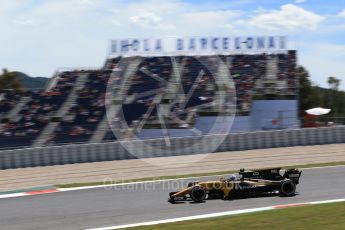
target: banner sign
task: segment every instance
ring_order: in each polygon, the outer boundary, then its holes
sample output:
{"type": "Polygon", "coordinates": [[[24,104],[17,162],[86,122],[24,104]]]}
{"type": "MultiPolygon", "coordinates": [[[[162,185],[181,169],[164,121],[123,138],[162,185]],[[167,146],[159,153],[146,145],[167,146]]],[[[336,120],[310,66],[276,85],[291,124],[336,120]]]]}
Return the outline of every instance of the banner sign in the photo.
{"type": "Polygon", "coordinates": [[[162,55],[160,56],[169,55],[219,55],[249,53],[261,53],[265,52],[270,53],[281,52],[287,50],[287,40],[286,36],[259,36],[237,37],[227,37],[224,36],[220,37],[198,37],[176,38],[146,38],[142,39],[138,38],[122,39],[111,40],[109,56],[153,56],[162,55]]]}

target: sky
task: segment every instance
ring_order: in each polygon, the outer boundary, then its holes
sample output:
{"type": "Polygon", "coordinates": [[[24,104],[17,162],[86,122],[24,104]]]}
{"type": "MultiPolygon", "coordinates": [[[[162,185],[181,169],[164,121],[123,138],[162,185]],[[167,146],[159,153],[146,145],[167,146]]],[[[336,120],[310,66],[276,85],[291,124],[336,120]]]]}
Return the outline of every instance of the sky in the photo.
{"type": "Polygon", "coordinates": [[[240,0],[132,0],[7,0],[2,0],[0,7],[0,67],[23,72],[33,76],[51,77],[57,69],[80,67],[96,68],[102,66],[105,61],[111,39],[136,37],[140,38],[153,37],[213,36],[288,35],[290,47],[298,50],[298,64],[303,65],[310,73],[315,84],[326,87],[328,75],[342,79],[341,89],[345,89],[345,0],[240,0]]]}

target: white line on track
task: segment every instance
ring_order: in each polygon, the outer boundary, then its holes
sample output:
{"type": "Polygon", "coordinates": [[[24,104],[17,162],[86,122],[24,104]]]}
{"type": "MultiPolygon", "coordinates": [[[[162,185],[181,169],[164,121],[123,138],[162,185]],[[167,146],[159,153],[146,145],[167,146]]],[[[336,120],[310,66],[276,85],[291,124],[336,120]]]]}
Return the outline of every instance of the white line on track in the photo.
{"type": "Polygon", "coordinates": [[[88,230],[106,230],[119,229],[135,227],[142,226],[154,225],[168,223],[169,223],[192,220],[209,218],[216,217],[227,216],[240,214],[256,212],[262,211],[273,210],[273,208],[271,207],[264,207],[260,208],[256,208],[239,210],[222,212],[208,214],[191,216],[187,217],[175,218],[171,219],[167,219],[155,221],[146,222],[130,224],[113,226],[100,228],[90,229],[88,230]]]}
{"type": "Polygon", "coordinates": [[[12,194],[6,194],[0,195],[0,199],[3,198],[11,198],[24,196],[27,194],[23,193],[14,193],[12,194]]]}
{"type": "Polygon", "coordinates": [[[258,212],[278,209],[285,208],[310,205],[330,203],[345,202],[345,198],[343,199],[328,200],[300,203],[294,203],[283,205],[272,206],[257,208],[246,209],[231,211],[222,212],[207,214],[176,218],[168,219],[153,221],[130,224],[106,227],[90,229],[88,230],[104,230],[121,229],[134,227],[154,225],[185,221],[192,220],[203,219],[217,217],[229,216],[241,214],[258,212]]]}

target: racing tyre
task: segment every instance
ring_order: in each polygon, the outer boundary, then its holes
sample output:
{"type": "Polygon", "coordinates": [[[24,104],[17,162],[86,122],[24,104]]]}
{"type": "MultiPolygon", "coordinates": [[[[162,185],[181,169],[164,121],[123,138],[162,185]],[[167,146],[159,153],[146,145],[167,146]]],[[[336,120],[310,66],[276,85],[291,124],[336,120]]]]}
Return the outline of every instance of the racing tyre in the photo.
{"type": "Polygon", "coordinates": [[[286,180],[282,182],[280,187],[280,191],[279,192],[281,196],[293,196],[295,195],[296,185],[290,180],[286,180]]]}
{"type": "Polygon", "coordinates": [[[193,201],[198,203],[203,202],[203,201],[206,197],[206,190],[202,187],[198,186],[194,186],[196,187],[193,187],[190,193],[190,196],[193,201]]]}

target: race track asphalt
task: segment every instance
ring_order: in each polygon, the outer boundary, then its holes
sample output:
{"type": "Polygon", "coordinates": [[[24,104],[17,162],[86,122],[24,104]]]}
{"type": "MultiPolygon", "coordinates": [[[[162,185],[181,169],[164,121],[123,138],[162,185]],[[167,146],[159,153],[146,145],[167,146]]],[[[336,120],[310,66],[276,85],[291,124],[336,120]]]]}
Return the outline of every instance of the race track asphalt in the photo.
{"type": "MultiPolygon", "coordinates": [[[[16,229],[82,229],[111,226],[180,217],[226,211],[293,203],[314,201],[345,198],[345,167],[331,167],[305,170],[302,175],[300,184],[297,188],[298,195],[294,197],[265,197],[226,201],[220,200],[211,200],[198,204],[194,204],[189,202],[173,205],[167,202],[169,191],[177,190],[172,187],[185,185],[190,180],[172,181],[156,183],[148,183],[136,185],[127,185],[105,189],[106,188],[98,188],[24,197],[0,199],[0,229],[12,230],[16,229]]],[[[206,180],[206,177],[199,180],[206,180]]]]}

